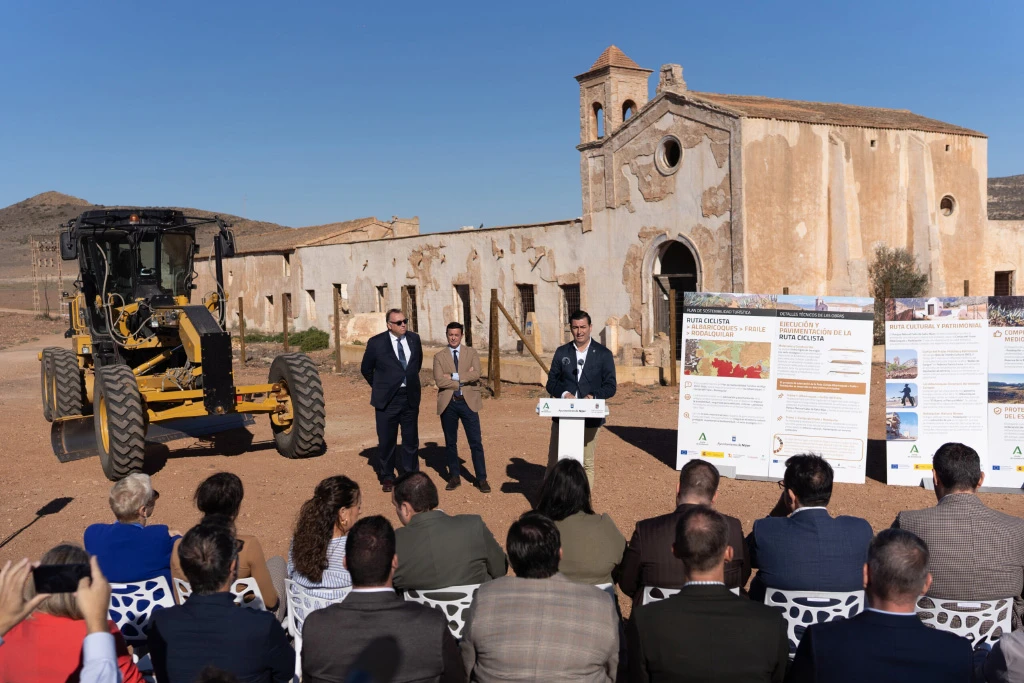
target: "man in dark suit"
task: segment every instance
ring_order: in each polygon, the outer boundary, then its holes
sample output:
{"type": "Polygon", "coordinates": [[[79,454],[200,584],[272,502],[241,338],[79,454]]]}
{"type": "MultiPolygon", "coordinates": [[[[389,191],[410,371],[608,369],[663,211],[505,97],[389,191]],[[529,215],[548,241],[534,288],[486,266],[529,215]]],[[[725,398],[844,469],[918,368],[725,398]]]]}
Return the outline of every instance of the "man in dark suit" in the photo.
{"type": "Polygon", "coordinates": [[[404,526],[396,531],[397,551],[401,561],[394,575],[394,587],[399,591],[436,589],[445,587],[481,584],[506,574],[507,562],[505,554],[479,515],[467,514],[450,516],[437,508],[439,504],[437,488],[425,472],[403,474],[397,481],[393,493],[393,502],[399,519],[404,526]]]}
{"type": "MultiPolygon", "coordinates": [[[[554,398],[579,398],[608,400],[615,395],[617,386],[614,357],[608,348],[591,339],[592,325],[589,313],[579,310],[570,315],[570,326],[574,341],[557,348],[554,355],[546,384],[546,391],[554,398]]],[[[584,439],[584,467],[592,490],[595,474],[594,461],[598,430],[604,422],[604,418],[590,418],[585,420],[584,439]]],[[[549,447],[547,471],[551,470],[558,459],[558,420],[553,418],[549,447]]]]}
{"type": "Polygon", "coordinates": [[[1021,595],[1024,588],[1024,519],[999,512],[985,506],[976,493],[984,480],[979,457],[974,449],[959,443],[948,443],[941,446],[933,456],[933,484],[938,503],[935,507],[899,513],[892,527],[909,530],[927,543],[931,556],[929,567],[933,577],[929,595],[934,598],[956,601],[977,601],[1014,597],[1013,629],[1020,629],[1024,605],[1021,595]]]}
{"type": "Polygon", "coordinates": [[[826,507],[830,501],[833,487],[833,470],[827,461],[816,455],[797,455],[787,459],[780,500],[768,517],[754,522],[752,531],[746,538],[751,565],[759,570],[751,583],[750,598],[762,602],[767,588],[807,591],[848,592],[862,590],[862,569],[873,532],[867,520],[850,516],[831,517],[826,507]]]}
{"type": "Polygon", "coordinates": [[[302,680],[307,683],[333,683],[347,680],[355,665],[371,676],[370,680],[384,680],[459,683],[467,680],[458,647],[442,611],[418,603],[404,601],[394,592],[392,580],[400,561],[396,553],[395,533],[390,523],[380,515],[360,519],[347,534],[345,564],[352,577],[353,588],[344,601],[310,613],[304,621],[302,636],[302,680]],[[397,642],[397,657],[369,661],[359,655],[386,640],[397,642]]]}
{"type": "Polygon", "coordinates": [[[751,682],[780,683],[784,679],[788,656],[787,626],[780,612],[761,604],[733,595],[725,585],[725,565],[733,556],[729,543],[729,526],[724,516],[706,506],[694,506],[684,512],[677,522],[673,552],[684,567],[688,580],[679,593],[661,601],[635,607],[626,628],[630,676],[632,683],[682,681],[751,682]]]}
{"type": "Polygon", "coordinates": [[[879,533],[870,544],[867,562],[862,570],[868,609],[850,619],[812,625],[804,633],[787,679],[788,683],[903,683],[909,681],[927,681],[931,683],[969,683],[972,673],[972,649],[968,640],[954,634],[926,627],[916,615],[915,608],[918,596],[928,591],[932,579],[928,571],[929,553],[927,545],[911,532],[889,529],[879,533]]]}
{"type": "MultiPolygon", "coordinates": [[[[688,582],[684,566],[672,552],[678,521],[687,510],[699,505],[713,507],[716,500],[720,476],[715,466],[701,460],[692,460],[681,468],[676,495],[676,508],[674,512],[638,522],[615,575],[616,581],[625,594],[632,597],[634,605],[641,604],[644,586],[676,589],[682,588],[688,582]]],[[[723,514],[729,526],[729,545],[733,556],[725,565],[725,583],[727,588],[743,588],[750,576],[751,570],[740,520],[723,514]]]]}
{"type": "Polygon", "coordinates": [[[378,453],[375,467],[384,492],[390,492],[393,487],[396,464],[399,473],[418,470],[418,415],[421,393],[419,374],[423,358],[420,338],[416,333],[407,331],[408,321],[400,309],[390,309],[386,315],[388,331],[369,338],[361,365],[362,374],[371,387],[371,403],[376,411],[376,428],[378,439],[378,453]],[[396,463],[396,446],[399,425],[402,432],[402,450],[400,460],[396,463]]]}
{"type": "Polygon", "coordinates": [[[291,681],[295,670],[295,654],[274,614],[270,612],[238,608],[229,587],[237,577],[239,543],[230,527],[220,523],[207,521],[193,527],[183,538],[178,551],[181,566],[192,588],[192,594],[184,604],[155,611],[148,629],[148,643],[156,677],[162,683],[193,683],[205,667],[213,666],[232,673],[243,683],[283,683],[291,681]]]}

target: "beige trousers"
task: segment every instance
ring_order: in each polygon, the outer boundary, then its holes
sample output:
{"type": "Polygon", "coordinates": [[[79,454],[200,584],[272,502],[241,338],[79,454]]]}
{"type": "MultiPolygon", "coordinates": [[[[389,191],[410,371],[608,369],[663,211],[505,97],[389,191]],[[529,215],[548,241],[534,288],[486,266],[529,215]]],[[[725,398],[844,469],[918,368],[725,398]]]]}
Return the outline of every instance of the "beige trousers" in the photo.
{"type": "MultiPolygon", "coordinates": [[[[583,464],[592,492],[594,487],[595,475],[595,469],[594,462],[597,437],[600,427],[584,427],[584,443],[583,464]]],[[[544,477],[555,465],[558,459],[558,444],[559,424],[558,420],[552,420],[547,466],[544,477]]]]}

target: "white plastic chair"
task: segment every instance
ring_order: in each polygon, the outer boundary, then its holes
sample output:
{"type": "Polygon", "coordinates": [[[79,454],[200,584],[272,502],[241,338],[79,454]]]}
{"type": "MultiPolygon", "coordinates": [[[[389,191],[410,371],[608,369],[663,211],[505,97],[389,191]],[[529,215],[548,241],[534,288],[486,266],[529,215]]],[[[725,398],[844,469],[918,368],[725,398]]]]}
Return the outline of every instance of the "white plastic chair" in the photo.
{"type": "MultiPolygon", "coordinates": [[[[287,606],[287,629],[294,641],[296,668],[295,674],[297,679],[301,679],[301,668],[302,628],[305,618],[312,612],[342,601],[350,592],[351,588],[336,589],[335,594],[330,598],[318,597],[310,594],[304,587],[290,579],[285,579],[287,606]]],[[[318,592],[323,593],[325,589],[318,589],[318,592]]]]}
{"type": "Polygon", "coordinates": [[[480,584],[471,585],[455,586],[431,590],[405,590],[404,599],[433,607],[442,611],[447,619],[449,628],[456,640],[460,640],[468,612],[480,584]]]}
{"type": "Polygon", "coordinates": [[[147,638],[144,630],[156,610],[168,607],[173,607],[175,603],[166,578],[162,576],[140,582],[130,583],[111,583],[111,597],[108,611],[110,619],[116,623],[126,641],[130,644],[144,644],[147,638]]]}
{"type": "MultiPolygon", "coordinates": [[[[264,600],[255,578],[249,577],[244,579],[238,579],[231,585],[231,591],[235,597],[235,604],[248,608],[262,611],[266,609],[264,600]]],[[[191,596],[192,592],[189,582],[177,578],[173,578],[179,604],[183,604],[191,596]]]]}
{"type": "Polygon", "coordinates": [[[779,610],[783,615],[787,623],[787,633],[789,644],[789,655],[792,659],[807,627],[815,624],[854,617],[864,609],[864,591],[844,592],[801,591],[767,588],[764,603],[779,610]]]}
{"type": "MultiPolygon", "coordinates": [[[[644,586],[642,594],[642,600],[641,604],[645,605],[663,600],[679,593],[681,589],[674,589],[658,587],[652,587],[644,586]]],[[[730,588],[730,592],[738,596],[740,595],[740,588],[730,588]]]]}
{"type": "Polygon", "coordinates": [[[969,640],[974,648],[983,643],[994,643],[1011,630],[1013,598],[1003,598],[992,600],[970,601],[955,601],[923,596],[918,600],[916,611],[918,616],[926,626],[954,633],[969,640]]]}

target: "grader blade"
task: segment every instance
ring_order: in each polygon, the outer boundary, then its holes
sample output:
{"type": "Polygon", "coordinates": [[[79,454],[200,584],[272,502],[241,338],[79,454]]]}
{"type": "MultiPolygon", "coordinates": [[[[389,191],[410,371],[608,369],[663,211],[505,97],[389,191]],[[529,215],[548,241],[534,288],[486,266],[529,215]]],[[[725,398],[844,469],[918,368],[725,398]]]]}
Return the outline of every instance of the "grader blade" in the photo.
{"type": "Polygon", "coordinates": [[[100,455],[96,443],[94,420],[92,416],[72,416],[53,420],[51,427],[51,442],[54,453],[60,462],[64,463],[100,455]]]}

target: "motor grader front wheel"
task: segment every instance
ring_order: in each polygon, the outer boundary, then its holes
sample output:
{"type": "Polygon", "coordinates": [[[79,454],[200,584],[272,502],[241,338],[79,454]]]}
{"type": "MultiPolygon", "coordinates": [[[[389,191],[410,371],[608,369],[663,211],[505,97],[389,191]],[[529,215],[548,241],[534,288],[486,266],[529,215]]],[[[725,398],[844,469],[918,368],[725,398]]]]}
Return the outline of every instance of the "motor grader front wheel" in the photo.
{"type": "Polygon", "coordinates": [[[301,353],[277,355],[270,367],[269,382],[280,387],[277,398],[281,411],[271,415],[271,424],[278,452],[287,458],[296,459],[314,456],[324,452],[325,405],[322,385],[317,367],[309,357],[301,353]]]}
{"type": "Polygon", "coordinates": [[[117,481],[132,473],[141,471],[143,467],[146,429],[144,408],[135,375],[129,367],[121,365],[99,367],[95,374],[94,397],[94,417],[96,444],[104,474],[112,481],[117,481]]]}
{"type": "Polygon", "coordinates": [[[40,376],[41,380],[41,395],[44,417],[49,422],[59,418],[79,415],[83,415],[83,386],[82,375],[76,354],[68,349],[57,347],[46,347],[42,353],[40,376]]]}

